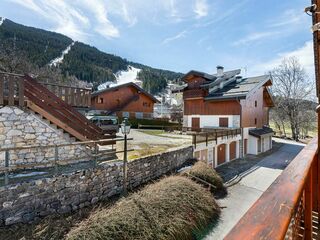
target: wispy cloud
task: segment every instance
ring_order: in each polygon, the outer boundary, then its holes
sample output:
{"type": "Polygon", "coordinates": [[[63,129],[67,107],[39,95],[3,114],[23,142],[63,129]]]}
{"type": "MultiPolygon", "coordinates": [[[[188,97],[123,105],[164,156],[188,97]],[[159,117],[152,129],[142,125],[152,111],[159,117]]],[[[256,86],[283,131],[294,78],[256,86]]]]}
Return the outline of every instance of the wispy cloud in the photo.
{"type": "Polygon", "coordinates": [[[310,39],[310,41],[305,42],[303,46],[301,46],[296,49],[292,51],[280,53],[273,59],[270,60],[263,63],[258,64],[252,67],[250,71],[251,73],[255,74],[259,73],[259,74],[273,70],[275,67],[279,66],[284,58],[297,57],[300,63],[305,69],[309,76],[314,76],[314,60],[313,47],[313,43],[310,39]]]}
{"type": "Polygon", "coordinates": [[[305,22],[302,20],[306,19],[310,20],[306,17],[304,12],[296,10],[297,9],[288,9],[278,18],[270,20],[268,23],[268,27],[272,28],[285,27],[286,27],[290,25],[293,27],[297,27],[297,24],[302,24],[303,26],[305,22]]]}
{"type": "Polygon", "coordinates": [[[251,33],[248,35],[236,41],[232,44],[233,46],[246,45],[259,40],[264,39],[275,36],[276,35],[280,34],[280,32],[274,31],[267,31],[265,32],[257,32],[251,33]]]}
{"type": "Polygon", "coordinates": [[[200,18],[204,17],[208,15],[209,7],[207,1],[208,0],[196,0],[195,3],[194,7],[194,11],[196,15],[196,18],[200,18]]]}
{"type": "Polygon", "coordinates": [[[174,41],[178,39],[183,38],[186,36],[187,32],[187,30],[183,30],[185,31],[180,32],[174,36],[170,37],[167,38],[162,41],[163,46],[164,45],[169,43],[170,42],[174,41]]]}

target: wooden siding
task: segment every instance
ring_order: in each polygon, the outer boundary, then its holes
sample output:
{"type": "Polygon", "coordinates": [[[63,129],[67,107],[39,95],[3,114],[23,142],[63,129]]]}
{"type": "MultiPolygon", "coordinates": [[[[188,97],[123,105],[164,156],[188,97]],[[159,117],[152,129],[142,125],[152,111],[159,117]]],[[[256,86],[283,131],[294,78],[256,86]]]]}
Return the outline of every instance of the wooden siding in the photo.
{"type": "Polygon", "coordinates": [[[255,127],[260,128],[264,126],[262,125],[267,125],[269,121],[269,107],[266,107],[266,104],[263,92],[264,92],[264,87],[258,89],[255,93],[251,95],[245,100],[241,100],[242,110],[242,127],[255,127]],[[255,120],[256,118],[256,122],[255,124],[255,120]]]}
{"type": "Polygon", "coordinates": [[[230,160],[234,160],[236,157],[236,142],[234,141],[230,143],[229,150],[229,154],[230,160]]]}
{"type": "Polygon", "coordinates": [[[219,118],[219,127],[228,127],[228,118],[219,118]]]}
{"type": "Polygon", "coordinates": [[[223,144],[219,145],[217,149],[218,151],[218,165],[219,165],[226,162],[226,144],[223,144]]]}
{"type": "Polygon", "coordinates": [[[131,86],[127,86],[120,88],[113,91],[102,92],[101,94],[92,98],[92,105],[94,109],[100,110],[104,110],[108,111],[116,108],[131,98],[135,95],[137,95],[140,97],[136,101],[132,101],[124,107],[121,111],[124,112],[135,112],[152,113],[153,111],[154,103],[152,99],[143,93],[140,92],[135,88],[131,86]],[[102,101],[101,103],[101,99],[103,99],[102,101]]]}
{"type": "Polygon", "coordinates": [[[204,101],[204,99],[195,99],[191,100],[185,100],[184,105],[184,115],[197,115],[195,114],[204,115],[240,115],[240,104],[236,101],[235,100],[231,101],[224,101],[212,102],[204,101]]]}

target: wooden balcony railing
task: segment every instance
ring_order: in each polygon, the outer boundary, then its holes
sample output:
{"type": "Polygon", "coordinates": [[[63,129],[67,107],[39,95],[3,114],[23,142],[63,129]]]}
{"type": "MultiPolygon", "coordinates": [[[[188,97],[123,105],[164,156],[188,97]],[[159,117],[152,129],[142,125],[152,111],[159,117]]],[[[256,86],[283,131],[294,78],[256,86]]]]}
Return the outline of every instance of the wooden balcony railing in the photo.
{"type": "Polygon", "coordinates": [[[203,97],[207,94],[206,93],[203,89],[192,89],[188,90],[185,90],[183,93],[183,99],[194,98],[198,98],[203,97]]]}
{"type": "Polygon", "coordinates": [[[295,158],[275,181],[248,211],[230,232],[225,239],[229,240],[234,239],[244,239],[248,240],[265,239],[279,240],[286,239],[319,239],[319,220],[318,216],[319,210],[319,199],[320,193],[319,188],[320,166],[318,158],[318,150],[317,139],[313,139],[295,158]]]}
{"type": "Polygon", "coordinates": [[[192,142],[195,148],[197,147],[197,144],[204,143],[206,143],[207,146],[209,142],[214,141],[218,142],[218,138],[225,137],[229,138],[230,137],[234,137],[241,134],[241,129],[203,129],[202,128],[203,132],[199,132],[195,133],[192,134],[192,142]]]}
{"type": "Polygon", "coordinates": [[[14,105],[22,107],[24,104],[24,81],[22,77],[23,75],[8,73],[0,72],[0,106],[8,105],[10,106],[14,106],[14,105]]]}
{"type": "Polygon", "coordinates": [[[89,88],[82,88],[66,86],[54,84],[46,83],[42,83],[42,84],[57,96],[67,103],[68,104],[74,107],[90,107],[91,105],[91,94],[92,90],[89,88]]]}

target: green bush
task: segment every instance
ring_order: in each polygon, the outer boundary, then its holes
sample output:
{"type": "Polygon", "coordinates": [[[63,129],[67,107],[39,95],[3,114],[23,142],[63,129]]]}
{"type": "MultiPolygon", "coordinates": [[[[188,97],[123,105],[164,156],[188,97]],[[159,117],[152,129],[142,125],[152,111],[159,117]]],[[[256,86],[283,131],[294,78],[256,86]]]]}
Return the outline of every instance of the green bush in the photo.
{"type": "MultiPolygon", "coordinates": [[[[214,194],[224,195],[228,192],[227,191],[223,183],[223,181],[219,174],[211,167],[208,166],[205,162],[201,161],[197,161],[192,168],[185,172],[191,174],[191,178],[193,176],[197,177],[193,180],[197,181],[196,178],[198,178],[213,185],[216,188],[212,188],[212,192],[216,193],[214,194]]],[[[201,183],[199,180],[198,182],[201,183]]],[[[202,184],[207,185],[203,183],[202,183],[202,184]]]]}
{"type": "Polygon", "coordinates": [[[172,176],[161,180],[154,184],[149,185],[139,192],[135,193],[128,197],[121,200],[114,206],[108,209],[99,209],[95,212],[85,221],[75,228],[67,235],[67,239],[72,240],[84,239],[89,240],[93,239],[116,240],[148,240],[161,239],[165,240],[176,239],[182,240],[187,239],[192,239],[194,234],[202,230],[213,220],[218,218],[220,211],[219,207],[210,193],[198,184],[187,178],[180,176],[172,176]]]}

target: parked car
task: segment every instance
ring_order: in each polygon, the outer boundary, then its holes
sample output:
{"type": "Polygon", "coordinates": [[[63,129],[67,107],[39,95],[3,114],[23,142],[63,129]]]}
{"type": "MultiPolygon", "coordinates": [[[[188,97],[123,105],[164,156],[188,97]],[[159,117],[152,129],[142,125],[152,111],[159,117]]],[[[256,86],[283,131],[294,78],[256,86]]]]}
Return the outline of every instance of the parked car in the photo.
{"type": "Polygon", "coordinates": [[[111,134],[115,134],[119,132],[119,128],[118,119],[116,116],[95,115],[88,115],[87,118],[92,122],[105,131],[105,133],[111,134]]]}

